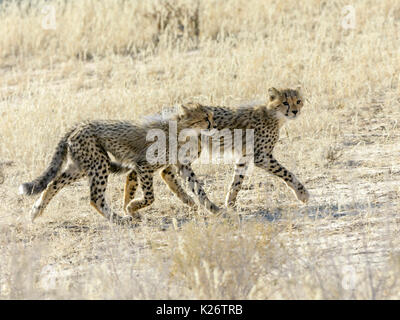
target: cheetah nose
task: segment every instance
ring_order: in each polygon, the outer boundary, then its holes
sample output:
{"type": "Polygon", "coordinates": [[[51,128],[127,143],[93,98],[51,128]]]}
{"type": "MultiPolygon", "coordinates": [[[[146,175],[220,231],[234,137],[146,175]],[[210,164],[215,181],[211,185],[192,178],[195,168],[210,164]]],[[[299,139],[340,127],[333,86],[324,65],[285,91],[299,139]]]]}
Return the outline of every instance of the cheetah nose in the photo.
{"type": "Polygon", "coordinates": [[[295,116],[298,112],[297,110],[293,110],[295,111],[292,111],[295,116]]]}

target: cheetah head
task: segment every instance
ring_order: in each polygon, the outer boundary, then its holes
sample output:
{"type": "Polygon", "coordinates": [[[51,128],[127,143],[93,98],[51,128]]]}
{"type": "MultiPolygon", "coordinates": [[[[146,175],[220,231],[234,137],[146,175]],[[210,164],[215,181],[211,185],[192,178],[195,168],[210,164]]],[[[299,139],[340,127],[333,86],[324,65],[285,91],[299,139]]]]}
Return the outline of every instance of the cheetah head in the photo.
{"type": "Polygon", "coordinates": [[[188,103],[184,105],[181,105],[181,110],[179,118],[181,126],[185,128],[204,129],[211,129],[215,127],[213,116],[213,112],[206,107],[198,103],[188,103]]]}
{"type": "Polygon", "coordinates": [[[300,93],[300,88],[294,89],[296,90],[290,89],[286,89],[278,90],[274,88],[270,88],[268,91],[269,95],[269,101],[268,108],[275,110],[280,118],[290,119],[294,119],[298,117],[303,106],[303,101],[302,97],[300,93]]]}

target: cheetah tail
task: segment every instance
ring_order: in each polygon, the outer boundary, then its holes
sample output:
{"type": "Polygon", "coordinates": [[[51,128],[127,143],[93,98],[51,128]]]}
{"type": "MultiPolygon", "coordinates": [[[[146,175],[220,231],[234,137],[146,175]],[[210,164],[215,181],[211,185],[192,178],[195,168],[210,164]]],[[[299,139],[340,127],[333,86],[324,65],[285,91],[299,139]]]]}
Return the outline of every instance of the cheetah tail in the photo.
{"type": "Polygon", "coordinates": [[[31,182],[24,183],[20,185],[19,190],[19,194],[32,195],[38,194],[46,188],[49,182],[53,180],[61,170],[62,166],[66,159],[67,153],[67,147],[68,145],[67,140],[69,136],[73,130],[71,130],[60,140],[57,146],[54,154],[50,164],[46,171],[40,176],[31,182]]]}
{"type": "Polygon", "coordinates": [[[115,162],[111,162],[110,165],[110,172],[114,174],[121,174],[126,173],[132,170],[132,169],[119,163],[115,162]]]}

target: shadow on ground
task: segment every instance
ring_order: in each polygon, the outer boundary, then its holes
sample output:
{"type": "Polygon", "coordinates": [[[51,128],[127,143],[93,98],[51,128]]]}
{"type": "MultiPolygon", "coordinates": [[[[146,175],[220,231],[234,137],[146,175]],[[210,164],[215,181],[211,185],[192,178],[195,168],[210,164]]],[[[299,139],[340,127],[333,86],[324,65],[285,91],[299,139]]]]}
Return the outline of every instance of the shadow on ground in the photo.
{"type": "Polygon", "coordinates": [[[354,216],[383,207],[383,206],[387,207],[387,204],[379,203],[372,203],[354,202],[348,204],[340,205],[336,203],[322,204],[311,206],[307,206],[303,208],[298,208],[298,209],[283,207],[267,209],[259,209],[253,212],[246,214],[241,214],[241,219],[245,221],[251,219],[264,219],[269,222],[272,222],[283,219],[285,212],[294,212],[296,215],[307,216],[312,219],[319,219],[329,217],[337,218],[349,216],[354,216]]]}

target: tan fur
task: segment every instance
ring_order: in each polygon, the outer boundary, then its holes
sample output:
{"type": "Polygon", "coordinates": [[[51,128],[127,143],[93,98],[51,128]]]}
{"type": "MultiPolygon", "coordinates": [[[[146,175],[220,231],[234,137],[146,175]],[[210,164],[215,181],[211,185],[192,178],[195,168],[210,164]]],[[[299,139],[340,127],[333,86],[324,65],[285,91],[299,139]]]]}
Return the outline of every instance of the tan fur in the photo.
{"type": "MultiPolygon", "coordinates": [[[[76,126],[63,137],[58,145],[50,166],[41,176],[33,181],[20,186],[20,192],[24,194],[35,194],[43,191],[40,197],[35,203],[32,210],[32,220],[41,215],[49,202],[61,188],[85,176],[89,178],[90,190],[90,203],[97,211],[108,219],[122,221],[120,216],[112,213],[105,199],[105,192],[109,173],[117,170],[109,158],[108,153],[112,154],[119,162],[124,163],[130,172],[128,175],[125,187],[124,207],[130,216],[134,216],[137,210],[149,205],[154,201],[153,182],[154,171],[163,167],[169,167],[162,175],[169,175],[172,167],[176,167],[181,175],[186,177],[188,172],[185,165],[178,163],[174,166],[148,163],[146,157],[146,150],[153,143],[146,140],[147,132],[152,129],[162,129],[168,138],[169,122],[169,120],[176,120],[178,132],[184,128],[205,129],[213,127],[213,115],[211,111],[198,104],[189,104],[181,107],[181,114],[175,115],[167,121],[157,118],[142,124],[138,124],[126,121],[115,121],[109,120],[84,122],[76,126]],[[133,199],[138,183],[139,179],[144,195],[142,199],[133,199]],[[69,161],[66,169],[60,175],[61,168],[67,157],[69,161]]],[[[217,207],[209,201],[196,177],[192,175],[190,179],[201,195],[200,203],[213,212],[219,211],[217,207]]],[[[168,157],[168,139],[166,152],[168,157]]]]}
{"type": "MultiPolygon", "coordinates": [[[[293,190],[298,200],[306,203],[309,198],[309,193],[293,174],[281,165],[273,156],[272,152],[279,138],[279,133],[280,129],[288,119],[296,119],[299,115],[303,106],[303,100],[299,90],[288,89],[278,90],[274,88],[268,90],[269,96],[269,100],[267,104],[258,105],[253,107],[234,108],[207,106],[206,108],[214,114],[215,128],[219,130],[228,129],[232,131],[235,129],[254,129],[254,163],[255,165],[280,178],[293,190]]],[[[237,195],[241,188],[246,170],[249,164],[243,161],[245,155],[245,147],[243,147],[242,158],[236,163],[234,177],[229,191],[226,198],[226,206],[234,206],[236,201],[237,195]]],[[[170,188],[183,202],[188,203],[190,198],[177,183],[178,183],[174,176],[170,176],[167,183],[170,188]]],[[[189,164],[185,169],[189,176],[194,174],[189,164]]],[[[221,139],[221,145],[223,149],[223,142],[221,139]]],[[[171,169],[168,167],[163,170],[171,169]]]]}

